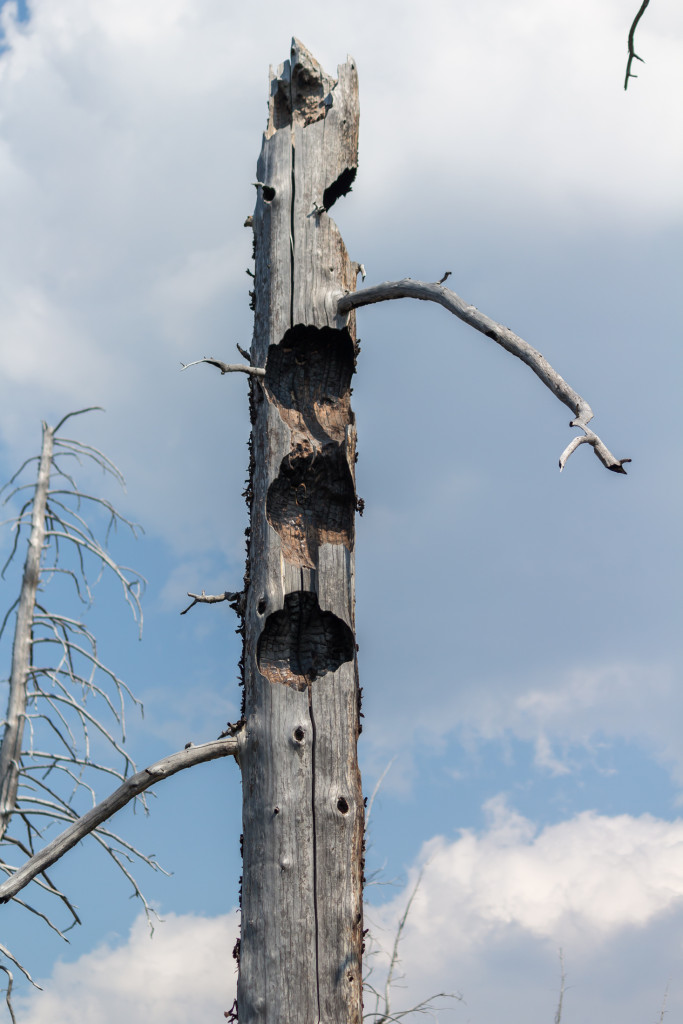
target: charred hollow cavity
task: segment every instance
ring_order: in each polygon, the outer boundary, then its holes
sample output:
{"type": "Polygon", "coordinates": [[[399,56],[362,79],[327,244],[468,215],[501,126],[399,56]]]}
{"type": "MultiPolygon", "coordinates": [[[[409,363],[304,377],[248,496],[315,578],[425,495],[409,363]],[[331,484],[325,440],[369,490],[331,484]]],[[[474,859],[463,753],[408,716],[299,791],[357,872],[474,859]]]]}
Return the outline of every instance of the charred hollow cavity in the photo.
{"type": "Polygon", "coordinates": [[[346,427],[354,421],[351,409],[351,380],[354,368],[354,356],[353,343],[347,330],[337,331],[330,327],[317,328],[298,324],[288,330],[279,345],[270,345],[266,361],[264,384],[268,397],[276,406],[286,424],[293,430],[305,431],[318,441],[342,441],[346,435],[346,427]]]}
{"type": "Polygon", "coordinates": [[[344,440],[347,426],[355,421],[350,406],[351,383],[355,362],[354,344],[347,329],[338,330],[328,327],[319,328],[308,325],[297,325],[287,330],[280,343],[269,347],[264,382],[267,396],[277,407],[284,422],[294,431],[305,431],[321,443],[344,440]]]}
{"type": "Polygon", "coordinates": [[[260,673],[273,684],[284,684],[300,691],[306,690],[309,684],[328,673],[336,671],[342,664],[353,659],[355,650],[353,633],[345,623],[331,612],[320,610],[317,595],[309,592],[298,591],[285,596],[284,609],[269,615],[257,646],[257,662],[260,673]]]}
{"type": "Polygon", "coordinates": [[[309,568],[316,568],[319,548],[323,543],[342,544],[349,550],[353,544],[355,497],[354,485],[344,448],[331,442],[319,450],[300,442],[282,461],[279,473],[268,489],[266,504],[267,520],[280,536],[283,556],[290,563],[309,568]]]}

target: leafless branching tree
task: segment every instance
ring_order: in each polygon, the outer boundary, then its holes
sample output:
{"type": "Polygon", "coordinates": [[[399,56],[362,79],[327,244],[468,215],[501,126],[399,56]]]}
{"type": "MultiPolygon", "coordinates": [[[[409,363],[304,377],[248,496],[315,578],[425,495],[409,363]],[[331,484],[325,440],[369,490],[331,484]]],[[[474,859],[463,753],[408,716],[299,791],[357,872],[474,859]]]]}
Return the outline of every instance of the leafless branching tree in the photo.
{"type": "Polygon", "coordinates": [[[399,949],[410,913],[421,884],[423,872],[420,872],[396,927],[388,963],[383,979],[378,982],[374,981],[374,975],[379,973],[376,963],[378,950],[373,948],[370,942],[365,957],[365,969],[363,981],[364,1004],[373,1006],[364,1012],[363,1019],[371,1024],[389,1024],[403,1020],[413,1015],[426,1015],[434,1017],[440,1006],[446,1001],[463,998],[458,994],[438,992],[408,1008],[398,1010],[393,1007],[395,991],[405,976],[401,973],[399,949]]]}
{"type": "MultiPolygon", "coordinates": [[[[89,463],[123,485],[121,472],[100,450],[60,433],[69,419],[92,410],[82,409],[64,416],[54,428],[43,422],[41,453],[26,460],[0,492],[16,512],[8,521],[14,534],[12,546],[1,573],[2,577],[27,543],[20,590],[0,625],[0,637],[14,625],[7,707],[0,740],[0,871],[9,876],[16,870],[15,858],[32,857],[49,827],[77,820],[85,805],[94,805],[98,777],[107,776],[123,782],[136,768],[125,748],[125,711],[128,701],[142,708],[124,681],[100,659],[94,632],[64,603],[69,591],[77,604],[90,605],[94,585],[104,573],[116,579],[140,629],[143,625],[140,595],[144,580],[138,573],[117,563],[106,548],[110,535],[120,524],[136,535],[138,527],[120,514],[108,500],[85,491],[76,483],[75,470],[89,463]],[[90,524],[103,521],[102,539],[90,524]],[[26,476],[37,465],[37,476],[26,482],[26,476]]],[[[53,883],[43,868],[35,879],[43,894],[29,902],[16,900],[61,936],[80,920],[72,900],[53,883]],[[58,901],[70,914],[66,926],[55,923],[50,905],[44,894],[58,901]]],[[[149,910],[130,869],[136,858],[156,868],[157,864],[125,840],[98,824],[91,834],[122,871],[149,910]]],[[[6,948],[0,947],[0,953],[29,975],[6,948]]],[[[9,979],[8,1000],[12,981],[8,967],[2,966],[9,979]]]]}
{"type": "Polygon", "coordinates": [[[560,971],[560,987],[558,999],[558,1003],[554,1020],[554,1024],[562,1024],[562,1017],[565,993],[566,993],[566,976],[564,955],[564,951],[561,947],[559,951],[560,971]]]}

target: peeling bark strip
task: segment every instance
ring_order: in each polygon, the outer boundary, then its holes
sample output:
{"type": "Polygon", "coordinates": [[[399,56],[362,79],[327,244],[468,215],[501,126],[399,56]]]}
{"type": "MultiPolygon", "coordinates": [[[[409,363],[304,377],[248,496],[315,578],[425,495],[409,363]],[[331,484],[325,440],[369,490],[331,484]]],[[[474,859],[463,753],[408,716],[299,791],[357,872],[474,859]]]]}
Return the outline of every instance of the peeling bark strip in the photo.
{"type": "Polygon", "coordinates": [[[355,316],[336,312],[340,296],[355,289],[356,269],[327,210],[351,188],[357,169],[358,113],[357,69],[349,58],[332,80],[299,42],[294,39],[290,59],[271,74],[269,117],[257,170],[257,201],[253,221],[255,244],[255,324],[250,363],[265,370],[265,376],[252,380],[252,445],[250,577],[246,599],[244,661],[244,730],[240,740],[243,778],[244,864],[238,998],[239,1024],[361,1024],[362,873],[363,805],[356,750],[359,724],[354,625],[355,420],[350,407],[350,383],[355,364],[355,316]]]}

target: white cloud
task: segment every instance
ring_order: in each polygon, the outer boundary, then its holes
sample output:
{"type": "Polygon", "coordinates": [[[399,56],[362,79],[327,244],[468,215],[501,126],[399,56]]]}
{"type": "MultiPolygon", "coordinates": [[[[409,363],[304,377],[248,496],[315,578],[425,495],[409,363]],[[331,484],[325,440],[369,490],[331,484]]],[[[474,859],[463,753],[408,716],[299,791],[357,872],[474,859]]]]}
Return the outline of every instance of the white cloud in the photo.
{"type": "Polygon", "coordinates": [[[40,981],[44,989],[16,1002],[22,1024],[80,1024],[86,1020],[91,1024],[119,1024],[123,1019],[129,1024],[186,1024],[190,1021],[220,1021],[232,1004],[236,989],[236,972],[231,953],[237,933],[237,916],[233,914],[213,918],[168,914],[156,927],[152,938],[143,914],[137,918],[126,941],[118,945],[105,943],[71,964],[57,963],[50,979],[40,981]]]}
{"type": "Polygon", "coordinates": [[[479,944],[500,927],[515,926],[560,946],[602,942],[606,936],[626,927],[647,925],[659,913],[682,906],[683,890],[683,821],[664,822],[647,815],[637,818],[626,815],[607,817],[589,811],[537,832],[532,823],[507,807],[499,797],[487,803],[491,825],[481,837],[468,831],[452,844],[439,836],[423,846],[422,859],[427,866],[418,901],[424,924],[416,917],[415,929],[439,922],[450,931],[444,949],[479,944]]]}
{"type": "MultiPolygon", "coordinates": [[[[683,1009],[683,973],[680,967],[683,927],[683,822],[624,815],[608,817],[588,812],[539,830],[498,798],[487,804],[488,827],[480,833],[466,831],[453,841],[438,836],[426,843],[403,891],[382,908],[366,907],[366,923],[371,926],[375,943],[373,983],[380,979],[397,922],[420,870],[424,873],[402,939],[394,1009],[402,1009],[436,991],[461,992],[466,1002],[452,1004],[440,1019],[485,1024],[504,1019],[513,1024],[525,1024],[534,1019],[552,1019],[559,985],[558,946],[564,949],[568,974],[566,1020],[612,1019],[631,1024],[655,1018],[670,980],[668,1008],[673,1015],[683,1009]]],[[[230,955],[237,932],[237,915],[207,917],[168,914],[151,939],[141,914],[124,943],[106,943],[71,964],[58,963],[50,979],[40,979],[45,992],[31,993],[18,1003],[23,1024],[79,1024],[84,1020],[104,1024],[124,1019],[131,1024],[181,1024],[202,1019],[220,1020],[235,996],[235,971],[230,955]]]]}
{"type": "Polygon", "coordinates": [[[489,823],[484,832],[464,831],[454,842],[438,836],[424,845],[417,865],[411,870],[407,889],[380,910],[368,909],[369,924],[384,950],[377,959],[386,958],[397,922],[419,873],[423,872],[401,944],[401,959],[408,990],[399,997],[403,1007],[433,991],[461,991],[468,1005],[457,1019],[488,1020],[505,1019],[515,1024],[531,1019],[540,995],[550,1007],[556,999],[556,949],[565,950],[573,989],[567,1019],[600,1019],[599,1003],[613,1001],[613,1019],[635,1022],[642,997],[650,1000],[650,1016],[654,1017],[671,971],[677,981],[671,988],[677,1006],[683,1004],[682,976],[679,963],[683,922],[683,821],[662,821],[648,815],[607,817],[589,811],[540,830],[497,798],[487,804],[489,823]],[[651,947],[661,956],[661,972],[649,975],[651,947]],[[621,975],[621,989],[616,995],[610,990],[614,975],[621,975]],[[504,978],[504,972],[517,973],[517,978],[504,978]]]}

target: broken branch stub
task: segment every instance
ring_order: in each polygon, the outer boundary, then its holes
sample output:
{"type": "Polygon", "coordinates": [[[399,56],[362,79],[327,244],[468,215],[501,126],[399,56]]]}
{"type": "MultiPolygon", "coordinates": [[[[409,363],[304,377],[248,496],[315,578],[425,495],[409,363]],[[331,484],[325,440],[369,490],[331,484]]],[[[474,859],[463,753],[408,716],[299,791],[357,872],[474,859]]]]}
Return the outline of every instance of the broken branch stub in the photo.
{"type": "Polygon", "coordinates": [[[181,363],[181,370],[183,371],[190,367],[204,363],[214,366],[220,370],[221,375],[233,372],[241,372],[253,377],[263,377],[265,373],[263,369],[252,365],[234,364],[228,364],[213,357],[202,357],[204,358],[185,364],[181,363]]]}

